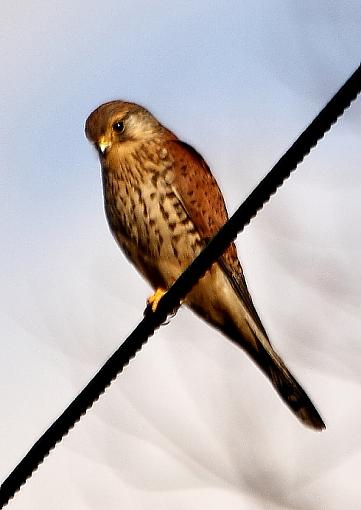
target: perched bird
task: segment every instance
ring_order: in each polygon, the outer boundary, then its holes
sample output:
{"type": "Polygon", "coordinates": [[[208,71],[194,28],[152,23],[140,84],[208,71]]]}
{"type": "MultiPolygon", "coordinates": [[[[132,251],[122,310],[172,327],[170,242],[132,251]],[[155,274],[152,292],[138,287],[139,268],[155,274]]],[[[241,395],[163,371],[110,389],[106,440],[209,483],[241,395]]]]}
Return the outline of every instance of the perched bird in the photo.
{"type": "MultiPolygon", "coordinates": [[[[119,245],[129,259],[156,291],[148,301],[154,311],[162,296],[228,218],[223,196],[207,164],[199,153],[164,126],[146,109],[136,104],[117,100],[100,105],[87,119],[85,129],[87,138],[98,150],[102,171],[105,211],[111,231],[119,245]]],[[[187,296],[185,302],[191,309],[235,343],[244,349],[269,379],[282,399],[304,424],[315,429],[324,429],[325,425],[310,399],[292,375],[272,346],[251,299],[237,254],[235,245],[231,244],[219,260],[215,262],[187,296]]]]}

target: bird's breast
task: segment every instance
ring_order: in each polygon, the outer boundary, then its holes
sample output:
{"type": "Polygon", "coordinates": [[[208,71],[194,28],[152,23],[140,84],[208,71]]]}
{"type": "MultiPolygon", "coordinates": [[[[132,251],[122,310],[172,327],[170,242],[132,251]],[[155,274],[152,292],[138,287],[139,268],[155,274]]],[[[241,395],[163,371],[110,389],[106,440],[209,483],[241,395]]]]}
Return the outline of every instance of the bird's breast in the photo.
{"type": "Polygon", "coordinates": [[[159,278],[168,286],[174,281],[200,251],[203,243],[193,223],[184,208],[172,181],[173,170],[171,158],[151,157],[142,150],[117,160],[117,164],[103,168],[104,199],[106,213],[111,230],[120,246],[130,259],[154,286],[160,285],[159,278]]]}

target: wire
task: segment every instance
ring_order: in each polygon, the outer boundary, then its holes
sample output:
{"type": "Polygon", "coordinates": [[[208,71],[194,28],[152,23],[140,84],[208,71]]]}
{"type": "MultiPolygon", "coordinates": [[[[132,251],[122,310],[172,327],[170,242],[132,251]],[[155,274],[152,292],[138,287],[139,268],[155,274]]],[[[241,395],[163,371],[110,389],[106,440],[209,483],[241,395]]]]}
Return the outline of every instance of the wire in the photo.
{"type": "Polygon", "coordinates": [[[61,415],[38,440],[1,485],[0,492],[0,508],[3,508],[21,487],[55,446],[80,419],[136,354],[158,327],[166,321],[168,315],[178,308],[181,301],[215,260],[219,258],[227,247],[244,228],[289,176],[292,172],[350,105],[360,92],[361,86],[361,65],[356,70],[335,95],[327,104],[241,205],[235,213],[214,237],[200,254],[182,274],[162,298],[155,313],[147,313],[135,329],[61,415]]]}

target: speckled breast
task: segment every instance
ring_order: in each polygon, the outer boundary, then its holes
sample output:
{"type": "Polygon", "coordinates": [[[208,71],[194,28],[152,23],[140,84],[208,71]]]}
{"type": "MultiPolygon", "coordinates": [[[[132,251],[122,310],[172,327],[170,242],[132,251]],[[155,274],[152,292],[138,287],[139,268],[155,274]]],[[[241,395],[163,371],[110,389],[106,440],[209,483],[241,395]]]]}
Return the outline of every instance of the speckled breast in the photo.
{"type": "Polygon", "coordinates": [[[169,286],[189,264],[202,248],[203,244],[173,185],[172,157],[165,148],[155,142],[149,142],[120,155],[114,155],[115,161],[111,157],[107,157],[107,166],[103,166],[103,178],[105,209],[111,231],[125,254],[154,286],[169,286]]]}

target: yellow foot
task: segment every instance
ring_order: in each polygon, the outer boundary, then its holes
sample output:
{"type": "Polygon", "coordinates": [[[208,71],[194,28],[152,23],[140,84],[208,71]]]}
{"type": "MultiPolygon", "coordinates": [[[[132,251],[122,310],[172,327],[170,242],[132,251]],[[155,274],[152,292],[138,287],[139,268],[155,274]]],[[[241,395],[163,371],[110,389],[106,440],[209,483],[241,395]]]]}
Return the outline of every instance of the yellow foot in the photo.
{"type": "Polygon", "coordinates": [[[147,301],[148,305],[150,305],[153,312],[155,312],[158,306],[160,300],[166,292],[167,291],[161,288],[158,288],[153,295],[148,298],[147,301]]]}

